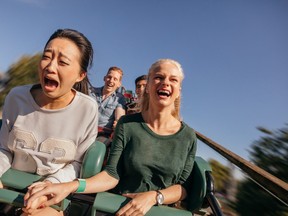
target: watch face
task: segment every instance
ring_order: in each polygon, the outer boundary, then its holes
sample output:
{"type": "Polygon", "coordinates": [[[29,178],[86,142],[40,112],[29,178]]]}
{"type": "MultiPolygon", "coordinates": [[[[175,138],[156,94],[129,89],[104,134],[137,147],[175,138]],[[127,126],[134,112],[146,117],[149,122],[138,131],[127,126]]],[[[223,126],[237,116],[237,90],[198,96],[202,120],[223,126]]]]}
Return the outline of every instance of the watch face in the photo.
{"type": "Polygon", "coordinates": [[[162,205],[164,201],[164,197],[162,193],[157,191],[157,203],[158,205],[162,205]]]}

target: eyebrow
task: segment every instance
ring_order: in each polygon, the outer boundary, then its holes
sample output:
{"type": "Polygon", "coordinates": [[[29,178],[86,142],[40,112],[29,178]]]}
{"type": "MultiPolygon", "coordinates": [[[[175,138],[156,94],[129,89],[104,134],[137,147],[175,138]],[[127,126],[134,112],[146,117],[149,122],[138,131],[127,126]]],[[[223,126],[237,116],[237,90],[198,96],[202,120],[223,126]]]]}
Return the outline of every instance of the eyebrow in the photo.
{"type": "MultiPolygon", "coordinates": [[[[71,61],[71,59],[66,55],[61,52],[60,51],[60,55],[58,56],[66,58],[67,60],[71,61]]],[[[44,54],[46,52],[53,53],[53,49],[49,48],[47,48],[44,50],[44,54]]]]}

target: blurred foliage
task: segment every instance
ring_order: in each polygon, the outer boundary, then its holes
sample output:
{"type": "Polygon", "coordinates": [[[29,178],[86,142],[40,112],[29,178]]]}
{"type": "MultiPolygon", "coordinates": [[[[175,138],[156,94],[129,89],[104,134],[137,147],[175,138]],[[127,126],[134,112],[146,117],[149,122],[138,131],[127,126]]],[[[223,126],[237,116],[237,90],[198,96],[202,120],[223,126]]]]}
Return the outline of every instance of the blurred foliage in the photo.
{"type": "Polygon", "coordinates": [[[38,74],[37,70],[38,66],[38,62],[39,62],[41,58],[41,54],[37,53],[36,55],[30,56],[26,55],[21,57],[17,62],[10,66],[10,67],[7,72],[6,72],[9,78],[6,84],[6,85],[0,95],[0,109],[2,109],[4,102],[6,96],[13,87],[21,85],[37,83],[39,82],[38,74]]]}
{"type": "Polygon", "coordinates": [[[230,179],[232,174],[230,168],[223,165],[219,162],[213,159],[210,159],[209,162],[210,166],[211,166],[213,171],[212,174],[214,180],[215,188],[216,191],[225,194],[227,194],[227,191],[230,179]]]}
{"type": "MultiPolygon", "coordinates": [[[[260,127],[258,129],[265,134],[265,135],[258,140],[253,143],[250,152],[250,156],[253,163],[265,170],[271,174],[279,178],[285,182],[288,182],[288,174],[287,170],[288,166],[288,127],[277,130],[274,132],[270,130],[260,127]]],[[[242,216],[256,215],[267,216],[288,216],[288,207],[286,206],[255,183],[252,180],[246,179],[239,184],[238,188],[238,192],[236,197],[237,201],[235,204],[235,210],[242,216]]]]}

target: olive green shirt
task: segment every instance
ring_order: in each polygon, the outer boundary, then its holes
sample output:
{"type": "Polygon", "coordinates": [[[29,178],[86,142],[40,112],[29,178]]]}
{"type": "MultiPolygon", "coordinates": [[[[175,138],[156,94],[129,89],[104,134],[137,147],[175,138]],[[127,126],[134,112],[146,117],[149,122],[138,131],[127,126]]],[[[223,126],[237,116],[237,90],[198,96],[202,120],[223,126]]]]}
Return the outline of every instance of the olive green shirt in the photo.
{"type": "Polygon", "coordinates": [[[172,135],[159,135],[155,133],[147,126],[142,117],[141,113],[138,113],[130,115],[122,116],[118,122],[112,143],[110,155],[105,169],[108,174],[119,180],[118,184],[114,191],[118,193],[126,193],[141,192],[166,188],[175,184],[180,184],[185,188],[191,184],[191,180],[189,177],[193,167],[196,149],[196,136],[194,130],[183,122],[179,131],[172,135]]]}

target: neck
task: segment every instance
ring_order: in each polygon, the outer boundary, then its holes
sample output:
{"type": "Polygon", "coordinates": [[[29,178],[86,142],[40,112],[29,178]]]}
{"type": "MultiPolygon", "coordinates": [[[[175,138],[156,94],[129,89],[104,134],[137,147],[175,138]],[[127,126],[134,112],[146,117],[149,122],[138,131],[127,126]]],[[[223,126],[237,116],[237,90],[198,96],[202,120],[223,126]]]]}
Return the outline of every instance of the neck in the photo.
{"type": "Polygon", "coordinates": [[[171,110],[166,108],[166,109],[159,110],[151,109],[147,108],[149,109],[145,111],[142,111],[142,115],[145,122],[150,129],[154,132],[160,135],[168,135],[176,133],[180,128],[181,125],[179,121],[172,116],[171,111],[171,110]]]}
{"type": "Polygon", "coordinates": [[[103,100],[110,96],[112,94],[113,94],[114,91],[110,92],[112,91],[106,91],[108,90],[104,87],[102,91],[102,98],[103,100]]]}
{"type": "Polygon", "coordinates": [[[60,97],[56,98],[51,98],[44,94],[42,90],[43,89],[37,89],[37,90],[32,92],[32,95],[35,101],[39,106],[39,107],[52,110],[53,109],[60,109],[65,107],[69,105],[73,100],[75,96],[76,92],[74,91],[73,90],[60,97]]]}

